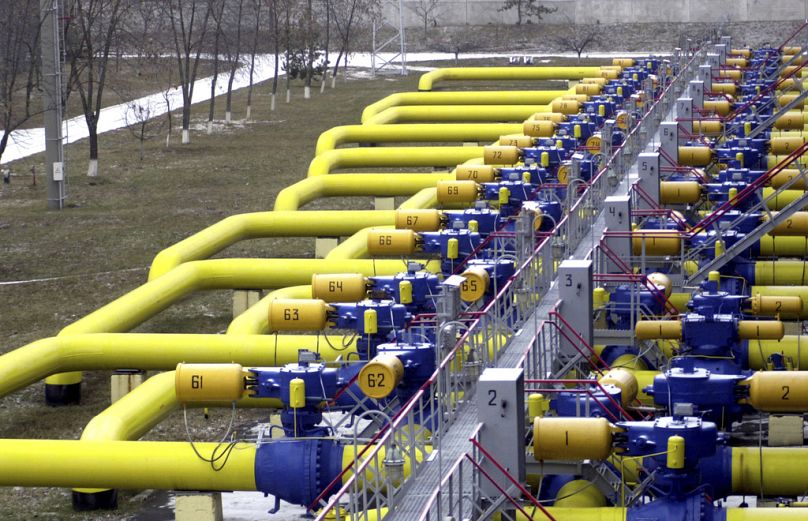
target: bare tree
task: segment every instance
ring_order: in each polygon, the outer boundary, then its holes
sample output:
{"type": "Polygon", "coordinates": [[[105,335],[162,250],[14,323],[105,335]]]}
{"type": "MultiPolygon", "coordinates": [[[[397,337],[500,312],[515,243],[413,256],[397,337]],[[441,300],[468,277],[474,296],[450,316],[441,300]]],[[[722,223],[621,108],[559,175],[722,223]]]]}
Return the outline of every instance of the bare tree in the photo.
{"type": "Polygon", "coordinates": [[[412,9],[423,23],[424,37],[428,37],[428,27],[430,23],[436,25],[436,19],[437,11],[440,6],[440,0],[417,0],[413,3],[407,4],[410,9],[412,9]]]}
{"type": "Polygon", "coordinates": [[[340,64],[342,61],[347,71],[347,63],[352,41],[358,29],[369,24],[374,17],[379,18],[381,8],[379,0],[331,0],[332,11],[334,26],[337,32],[339,51],[332,70],[331,85],[334,89],[340,64]]]}
{"type": "Polygon", "coordinates": [[[182,115],[182,144],[190,143],[190,120],[194,86],[196,79],[201,52],[207,31],[211,14],[211,4],[206,0],[168,0],[164,2],[171,22],[171,32],[173,39],[183,100],[182,115]]]}
{"type": "Polygon", "coordinates": [[[144,156],[144,146],[146,141],[151,139],[162,133],[163,129],[166,124],[166,120],[161,118],[156,117],[159,113],[159,104],[152,99],[148,98],[140,98],[127,103],[127,107],[124,116],[127,127],[135,138],[139,141],[139,158],[142,163],[144,156]]]}
{"type": "Polygon", "coordinates": [[[279,0],[267,0],[270,8],[270,16],[271,32],[273,36],[274,60],[273,66],[274,66],[272,86],[271,97],[271,103],[270,110],[275,112],[276,106],[276,99],[279,75],[280,57],[280,18],[278,6],[279,0]]]}
{"type": "Polygon", "coordinates": [[[596,43],[600,38],[600,27],[596,24],[576,24],[570,17],[565,16],[566,22],[558,35],[554,39],[557,45],[563,50],[568,50],[576,53],[578,62],[580,63],[582,54],[587,48],[596,43]]]}
{"type": "Polygon", "coordinates": [[[533,16],[538,20],[542,20],[543,15],[556,12],[558,8],[551,8],[538,3],[537,0],[505,0],[504,4],[496,10],[500,12],[508,11],[512,9],[516,9],[517,17],[516,25],[521,25],[524,20],[530,21],[533,16]]]}
{"type": "Polygon", "coordinates": [[[325,58],[321,83],[320,88],[321,93],[324,92],[328,74],[328,69],[330,61],[329,52],[330,37],[331,17],[331,4],[330,0],[324,0],[325,18],[325,26],[324,49],[325,58]]]}
{"type": "Polygon", "coordinates": [[[241,58],[242,34],[242,26],[243,0],[238,0],[238,5],[235,15],[236,35],[234,40],[228,40],[228,57],[230,64],[230,69],[226,97],[226,114],[225,121],[229,124],[232,118],[232,90],[236,73],[239,67],[241,58]]]}
{"type": "Polygon", "coordinates": [[[246,120],[251,120],[252,102],[254,80],[255,60],[257,52],[257,47],[259,39],[259,35],[261,19],[261,12],[262,12],[260,0],[251,0],[251,4],[253,11],[254,24],[253,28],[252,41],[250,52],[249,81],[247,96],[246,120]]]}
{"type": "Polygon", "coordinates": [[[97,131],[107,79],[108,66],[112,48],[116,41],[121,35],[121,22],[126,13],[129,3],[123,0],[76,0],[70,4],[71,14],[67,28],[66,45],[70,63],[69,88],[79,94],[85,121],[88,129],[89,153],[88,176],[93,177],[98,176],[98,135],[97,131]]]}
{"type": "MultiPolygon", "coordinates": [[[[293,0],[283,0],[285,16],[284,33],[285,43],[284,60],[286,64],[290,64],[291,50],[291,13],[293,5],[292,4],[293,0]]],[[[290,74],[285,74],[286,94],[286,103],[290,103],[291,99],[290,74]]]]}
{"type": "Polygon", "coordinates": [[[223,14],[226,2],[225,0],[211,0],[210,5],[211,5],[212,27],[214,32],[213,55],[213,72],[211,82],[211,87],[209,105],[207,128],[207,133],[211,134],[213,130],[213,125],[215,114],[216,88],[218,81],[220,61],[220,43],[222,35],[222,30],[223,14]]]}
{"type": "Polygon", "coordinates": [[[38,53],[40,24],[38,18],[38,2],[34,0],[20,0],[0,3],[0,58],[0,124],[2,128],[0,139],[0,159],[5,151],[13,131],[19,128],[38,112],[31,109],[31,98],[37,83],[39,59],[38,53]]]}

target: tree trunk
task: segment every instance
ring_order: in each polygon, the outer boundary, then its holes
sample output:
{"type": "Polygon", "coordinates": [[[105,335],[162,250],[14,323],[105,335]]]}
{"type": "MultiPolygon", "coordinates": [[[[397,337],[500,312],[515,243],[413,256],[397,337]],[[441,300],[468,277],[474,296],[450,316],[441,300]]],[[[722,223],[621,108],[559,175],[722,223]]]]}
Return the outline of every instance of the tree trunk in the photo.
{"type": "Polygon", "coordinates": [[[326,15],[325,40],[324,44],[325,60],[323,70],[323,74],[320,86],[320,92],[324,94],[329,68],[329,54],[330,32],[330,15],[331,9],[329,0],[325,0],[326,15]]]}
{"type": "Polygon", "coordinates": [[[237,32],[235,46],[235,55],[232,60],[228,82],[226,98],[226,115],[225,120],[227,124],[230,124],[232,119],[232,89],[235,77],[240,61],[241,31],[241,25],[243,9],[243,0],[239,0],[237,15],[237,32]]]}
{"type": "Polygon", "coordinates": [[[87,173],[88,177],[98,177],[98,158],[99,154],[98,147],[97,121],[93,118],[87,119],[88,132],[89,150],[89,160],[87,173]]]}
{"type": "Polygon", "coordinates": [[[247,95],[246,120],[251,120],[251,113],[254,77],[255,59],[257,50],[258,34],[260,27],[260,23],[261,3],[256,2],[254,33],[251,51],[249,75],[249,83],[247,95]]]}
{"type": "Polygon", "coordinates": [[[215,108],[216,90],[219,71],[219,44],[220,32],[217,26],[216,34],[214,40],[214,48],[213,55],[214,65],[213,74],[211,84],[207,130],[207,134],[212,134],[214,117],[215,117],[215,108]]]}
{"type": "Polygon", "coordinates": [[[306,74],[304,88],[304,99],[309,99],[311,96],[311,89],[313,70],[314,49],[313,34],[312,0],[307,0],[307,31],[306,42],[307,46],[306,53],[306,74]]]}
{"type": "Polygon", "coordinates": [[[290,13],[291,7],[287,2],[286,8],[285,33],[286,45],[285,52],[286,74],[286,103],[290,103],[291,96],[290,85],[289,63],[290,55],[290,13]]]}

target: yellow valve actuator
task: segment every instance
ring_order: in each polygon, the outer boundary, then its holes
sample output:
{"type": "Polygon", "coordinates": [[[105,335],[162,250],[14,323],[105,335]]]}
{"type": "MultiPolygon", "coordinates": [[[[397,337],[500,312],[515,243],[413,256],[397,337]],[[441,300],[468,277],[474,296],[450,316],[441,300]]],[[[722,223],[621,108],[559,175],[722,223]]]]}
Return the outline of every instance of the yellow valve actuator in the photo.
{"type": "Polygon", "coordinates": [[[365,395],[374,399],[381,399],[389,396],[400,382],[403,377],[404,369],[402,362],[395,355],[382,353],[376,356],[361,369],[358,378],[358,385],[365,395]]]}
{"type": "Polygon", "coordinates": [[[371,256],[404,256],[413,254],[416,251],[418,239],[416,234],[413,230],[407,229],[372,229],[368,231],[367,240],[368,251],[371,256]]]}
{"type": "Polygon", "coordinates": [[[638,391],[638,383],[636,378],[632,372],[623,368],[613,368],[599,379],[600,385],[613,385],[621,390],[621,402],[624,407],[630,405],[636,399],[638,391]]]}
{"type": "Polygon", "coordinates": [[[519,134],[512,134],[510,135],[506,135],[500,136],[499,141],[499,146],[514,146],[520,148],[524,148],[532,146],[534,142],[532,137],[527,135],[519,134]]]}
{"type": "Polygon", "coordinates": [[[601,67],[600,73],[601,77],[606,78],[604,79],[612,80],[617,79],[619,75],[619,71],[618,70],[601,67]]]}
{"type": "Polygon", "coordinates": [[[555,99],[551,104],[551,108],[552,112],[556,112],[561,113],[567,115],[578,114],[580,107],[579,101],[570,99],[555,99]]]}
{"type": "Polygon", "coordinates": [[[592,96],[600,94],[602,88],[600,84],[594,83],[580,83],[575,86],[575,90],[576,94],[582,94],[592,96]]]}
{"type": "Polygon", "coordinates": [[[457,166],[455,170],[455,179],[458,181],[473,181],[478,183],[493,182],[496,177],[496,169],[491,165],[473,165],[463,164],[457,166]]]}
{"type": "Polygon", "coordinates": [[[633,255],[640,255],[644,252],[648,255],[658,256],[677,255],[681,252],[681,238],[678,231],[674,230],[635,230],[632,234],[632,249],[633,255]]]}
{"type": "Polygon", "coordinates": [[[685,465],[685,439],[677,435],[668,437],[667,450],[667,467],[671,469],[683,469],[685,465]]]}
{"type": "Polygon", "coordinates": [[[176,366],[175,373],[175,393],[179,403],[220,402],[230,402],[238,400],[242,397],[245,389],[245,376],[242,366],[238,364],[191,364],[181,363],[176,366]]]}
{"type": "Polygon", "coordinates": [[[443,217],[440,211],[433,209],[407,209],[405,210],[396,210],[395,219],[395,225],[397,229],[409,229],[415,231],[436,231],[441,229],[443,224],[443,217]]]}
{"type": "Polygon", "coordinates": [[[376,310],[372,309],[366,309],[363,314],[363,333],[367,335],[372,335],[378,333],[378,318],[376,310]]]}
{"type": "Polygon", "coordinates": [[[535,121],[550,121],[554,123],[563,123],[566,119],[566,115],[559,112],[545,112],[541,113],[535,113],[528,119],[535,121]]]}
{"type": "Polygon", "coordinates": [[[619,66],[622,68],[631,67],[635,66],[635,60],[631,58],[612,58],[612,65],[619,66]]]}
{"type": "Polygon", "coordinates": [[[485,146],[483,150],[483,156],[484,164],[489,165],[513,165],[518,163],[521,154],[519,148],[515,146],[492,145],[490,146],[485,146]]]}
{"type": "Polygon", "coordinates": [[[487,290],[490,283],[490,278],[488,273],[483,267],[475,266],[464,271],[461,275],[465,279],[460,288],[460,297],[465,302],[474,302],[482,298],[487,290]]]}
{"type": "Polygon", "coordinates": [[[289,407],[296,409],[306,407],[306,390],[305,381],[300,378],[295,378],[290,381],[289,386],[290,397],[289,398],[289,407]]]}
{"type": "Polygon", "coordinates": [[[730,79],[734,81],[740,81],[743,75],[741,70],[733,69],[724,69],[718,71],[718,76],[721,78],[730,79]]]}
{"type": "Polygon", "coordinates": [[[758,294],[750,298],[750,305],[752,313],[756,315],[775,315],[779,314],[794,315],[799,315],[802,310],[802,298],[795,296],[763,296],[758,294]]]}
{"type": "Polygon", "coordinates": [[[731,55],[747,57],[751,57],[751,51],[750,49],[740,48],[742,49],[738,49],[732,48],[734,49],[731,49],[729,54],[731,55]]]}
{"type": "Polygon", "coordinates": [[[566,94],[557,99],[565,100],[576,101],[580,104],[589,100],[589,96],[585,94],[566,94]]]}
{"type": "Polygon", "coordinates": [[[271,301],[270,300],[268,318],[270,333],[281,331],[317,331],[325,329],[328,324],[328,306],[326,302],[320,299],[276,299],[271,301]]]}
{"type": "Polygon", "coordinates": [[[447,250],[446,257],[453,260],[459,258],[459,243],[458,239],[454,238],[450,238],[447,242],[447,250]]]}
{"type": "Polygon", "coordinates": [[[407,280],[403,280],[399,282],[399,304],[411,304],[413,301],[413,290],[411,282],[407,280]]]}
{"type": "Polygon", "coordinates": [[[785,236],[804,236],[808,235],[808,212],[795,212],[792,216],[787,219],[776,226],[768,234],[774,236],[780,235],[785,236]]]}
{"type": "Polygon", "coordinates": [[[543,151],[540,156],[540,162],[541,166],[545,168],[549,166],[550,161],[549,160],[549,153],[545,151],[543,151]]]}
{"type": "Polygon", "coordinates": [[[612,449],[612,427],[605,418],[571,418],[549,417],[535,417],[533,425],[534,458],[538,461],[550,460],[577,461],[588,459],[601,460],[608,458],[612,449]]]}
{"type": "Polygon", "coordinates": [[[550,404],[548,399],[542,393],[530,393],[528,396],[528,416],[530,421],[537,417],[543,417],[549,409],[550,404]]]}
{"type": "Polygon", "coordinates": [[[676,320],[643,320],[638,322],[635,327],[635,336],[639,339],[643,340],[662,339],[678,340],[682,338],[682,325],[680,321],[676,320]]]}
{"type": "Polygon", "coordinates": [[[711,91],[717,93],[723,94],[727,94],[731,96],[735,95],[737,91],[737,85],[734,83],[723,83],[713,82],[711,87],[711,91]]]}
{"type": "Polygon", "coordinates": [[[597,84],[603,86],[605,86],[608,82],[609,81],[605,78],[599,77],[591,77],[587,78],[583,78],[580,83],[587,84],[597,84]]]}
{"type": "Polygon", "coordinates": [[[678,146],[678,161],[680,165],[689,166],[706,166],[712,161],[713,153],[712,148],[705,146],[678,146]]]}
{"type": "Polygon", "coordinates": [[[653,284],[657,289],[661,289],[664,293],[666,298],[670,298],[672,293],[673,285],[671,279],[665,274],[658,272],[653,272],[647,276],[647,280],[653,284]]]}
{"type": "Polygon", "coordinates": [[[803,112],[799,111],[788,111],[777,119],[774,124],[774,128],[784,130],[802,130],[805,124],[803,112]]]}
{"type": "Polygon", "coordinates": [[[511,194],[509,189],[506,187],[500,187],[498,194],[498,204],[503,205],[508,204],[509,199],[511,194]]]}
{"type": "Polygon", "coordinates": [[[365,299],[367,292],[367,279],[361,274],[312,274],[312,297],[327,302],[355,302],[365,299]]]}
{"type": "Polygon", "coordinates": [[[723,128],[721,121],[715,120],[697,120],[693,122],[693,129],[695,134],[703,134],[706,136],[716,136],[721,135],[723,128]]]}
{"type": "Polygon", "coordinates": [[[747,67],[748,63],[746,59],[742,57],[728,57],[725,61],[726,65],[731,66],[735,66],[743,68],[747,67]]]}
{"type": "Polygon", "coordinates": [[[792,55],[800,53],[802,51],[802,47],[800,46],[784,46],[781,50],[781,52],[785,55],[792,55]]]}
{"type": "Polygon", "coordinates": [[[770,154],[788,155],[803,145],[805,141],[805,137],[790,136],[792,137],[774,137],[770,139],[770,154]]]}
{"type": "Polygon", "coordinates": [[[738,322],[738,335],[740,339],[781,340],[784,335],[784,322],[777,320],[742,320],[738,322]]]}
{"type": "Polygon", "coordinates": [[[479,224],[477,220],[472,219],[468,221],[467,226],[468,230],[471,232],[478,232],[479,230],[479,224]]]}
{"type": "Polygon", "coordinates": [[[749,386],[749,394],[748,403],[759,411],[770,412],[802,412],[808,409],[808,372],[802,371],[759,371],[741,383],[749,386]]]}
{"type": "Polygon", "coordinates": [[[600,133],[596,133],[587,138],[586,143],[586,148],[590,150],[590,151],[594,150],[595,151],[600,150],[601,146],[602,140],[600,133]]]}
{"type": "Polygon", "coordinates": [[[478,196],[479,185],[474,181],[467,180],[463,181],[439,181],[437,184],[437,199],[439,203],[470,203],[476,201],[478,196]]]}
{"type": "Polygon", "coordinates": [[[660,183],[660,203],[667,204],[684,204],[697,202],[701,197],[702,191],[702,187],[700,183],[693,181],[664,181],[660,183]]]}
{"type": "Polygon", "coordinates": [[[555,123],[551,121],[543,121],[527,120],[523,125],[523,131],[525,135],[533,137],[551,137],[555,130],[555,123]]]}
{"type": "Polygon", "coordinates": [[[707,112],[715,113],[719,115],[724,116],[729,114],[731,110],[731,106],[729,100],[707,100],[703,102],[703,109],[707,112]]]}

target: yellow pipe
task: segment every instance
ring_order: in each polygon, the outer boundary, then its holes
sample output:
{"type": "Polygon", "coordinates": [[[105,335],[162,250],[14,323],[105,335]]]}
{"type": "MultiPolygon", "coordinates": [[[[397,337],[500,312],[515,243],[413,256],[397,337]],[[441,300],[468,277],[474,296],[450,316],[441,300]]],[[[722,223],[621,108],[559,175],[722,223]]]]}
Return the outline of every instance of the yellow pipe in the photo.
{"type": "Polygon", "coordinates": [[[412,209],[434,208],[438,205],[437,194],[437,190],[436,186],[431,188],[426,188],[420,191],[407,200],[398,207],[399,210],[412,209]]]}
{"type": "Polygon", "coordinates": [[[795,507],[790,508],[726,508],[726,521],[803,521],[808,513],[803,508],[795,507]]]}
{"type": "MultiPolygon", "coordinates": [[[[808,287],[804,286],[776,286],[772,285],[766,286],[756,286],[751,287],[752,295],[770,296],[787,297],[795,296],[800,298],[802,302],[802,307],[799,313],[799,318],[802,319],[808,318],[808,312],[805,308],[808,303],[808,287]]],[[[793,318],[796,314],[789,315],[793,318]]]]}
{"type": "Polygon", "coordinates": [[[614,69],[601,67],[465,67],[461,68],[441,68],[425,73],[419,78],[418,91],[431,91],[436,83],[447,81],[485,81],[489,80],[498,82],[520,80],[558,80],[565,79],[570,80],[591,77],[601,77],[603,72],[614,69]]]}
{"type": "MultiPolygon", "coordinates": [[[[33,487],[48,486],[62,487],[228,491],[237,490],[255,490],[255,466],[256,447],[255,443],[239,443],[235,445],[225,465],[216,471],[210,463],[199,458],[187,442],[82,441],[70,440],[7,440],[0,440],[2,456],[0,460],[0,485],[33,487]]],[[[221,454],[222,448],[218,443],[195,443],[196,447],[203,456],[209,459],[216,449],[221,454]]]]}
{"type": "Polygon", "coordinates": [[[334,219],[332,211],[289,212],[261,212],[241,214],[228,217],[161,251],[152,262],[148,280],[152,281],[183,263],[207,258],[235,243],[245,239],[264,237],[347,236],[365,227],[375,223],[379,225],[394,224],[395,211],[348,211],[340,212],[340,219],[334,219]]]}
{"type": "MultiPolygon", "coordinates": [[[[760,291],[762,295],[769,295],[775,293],[770,293],[766,286],[799,286],[808,285],[808,265],[805,261],[791,260],[757,260],[754,266],[754,282],[756,286],[752,286],[754,291],[760,291]]],[[[808,288],[803,288],[800,290],[808,293],[808,288]]],[[[803,311],[805,308],[805,301],[803,301],[803,311]]]]}
{"type": "MultiPolygon", "coordinates": [[[[370,227],[364,229],[350,237],[337,246],[326,255],[325,259],[351,259],[366,258],[370,257],[368,249],[368,233],[373,229],[394,229],[396,226],[385,226],[383,227],[370,227]]],[[[406,264],[400,264],[401,269],[406,269],[406,264]]]]}
{"type": "MultiPolygon", "coordinates": [[[[791,189],[783,190],[778,194],[772,197],[775,189],[771,187],[763,187],[763,198],[767,198],[767,208],[771,210],[781,210],[786,206],[805,194],[803,190],[791,189]]],[[[802,209],[808,211],[808,207],[802,209]]]]}
{"type": "Polygon", "coordinates": [[[447,147],[389,147],[338,149],[326,152],[314,158],[309,165],[307,177],[327,175],[336,169],[362,167],[408,167],[419,166],[423,167],[454,166],[463,162],[483,155],[483,147],[445,146],[447,147]]]}
{"type": "Polygon", "coordinates": [[[263,316],[264,329],[254,332],[231,327],[228,335],[183,334],[111,333],[84,334],[44,338],[0,356],[0,397],[34,383],[52,374],[67,371],[96,370],[114,370],[122,367],[149,370],[166,370],[175,367],[177,363],[190,360],[202,363],[222,363],[237,362],[246,366],[277,366],[278,353],[291,348],[305,348],[319,353],[322,358],[327,359],[356,350],[352,343],[347,351],[331,349],[331,345],[341,347],[343,336],[333,335],[326,338],[322,335],[283,335],[265,336],[267,317],[263,316]]]}
{"type": "Polygon", "coordinates": [[[392,107],[381,112],[364,122],[369,125],[382,125],[406,122],[522,122],[536,113],[547,113],[552,112],[550,105],[464,105],[438,106],[414,106],[392,107]]]}
{"type": "Polygon", "coordinates": [[[760,255],[766,257],[803,257],[808,255],[808,237],[802,236],[772,236],[767,234],[760,238],[759,245],[760,255]]]}
{"type": "Polygon", "coordinates": [[[748,362],[750,369],[765,370],[767,361],[773,354],[780,354],[789,359],[794,363],[795,369],[800,370],[808,370],[808,338],[804,343],[802,335],[786,335],[780,340],[748,340],[748,362]]]}
{"type": "Polygon", "coordinates": [[[377,114],[389,108],[398,106],[441,105],[530,105],[548,104],[556,98],[575,92],[574,86],[568,90],[525,90],[503,91],[454,91],[432,92],[405,92],[395,93],[367,106],[362,113],[361,122],[365,123],[377,114]]]}
{"type": "Polygon", "coordinates": [[[522,131],[522,125],[515,123],[490,123],[486,124],[412,124],[390,125],[350,125],[334,127],[321,133],[316,144],[315,157],[346,143],[396,143],[440,142],[444,143],[473,141],[477,142],[495,140],[501,135],[516,133],[522,131]]]}
{"type": "Polygon", "coordinates": [[[345,272],[360,273],[369,276],[376,274],[393,274],[401,271],[401,260],[335,260],[313,259],[216,259],[212,260],[186,262],[166,274],[135,289],[63,329],[61,335],[101,332],[117,332],[129,330],[180,299],[197,290],[225,289],[276,288],[292,285],[309,284],[313,273],[341,273],[345,272]]]}
{"type": "MultiPolygon", "coordinates": [[[[368,174],[360,173],[358,174],[338,174],[326,176],[309,177],[285,188],[277,195],[274,208],[275,212],[282,212],[298,210],[302,206],[316,199],[323,197],[367,196],[410,196],[425,188],[434,187],[438,181],[454,179],[454,173],[413,173],[409,174],[387,173],[368,174]]],[[[339,211],[339,219],[334,219],[334,212],[327,212],[331,217],[322,221],[323,225],[333,221],[341,221],[343,213],[351,213],[339,211]]],[[[295,214],[302,217],[309,212],[295,214]]],[[[386,222],[378,222],[379,225],[390,224],[386,222]]]]}
{"type": "MultiPolygon", "coordinates": [[[[796,496],[803,495],[808,481],[808,460],[802,461],[808,457],[808,452],[805,448],[765,447],[761,449],[757,447],[732,447],[732,489],[734,494],[761,494],[769,496],[796,496]],[[761,469],[761,456],[764,463],[761,469]]],[[[802,511],[803,517],[806,512],[802,511]]]]}
{"type": "Polygon", "coordinates": [[[605,496],[589,481],[581,479],[577,479],[567,483],[560,488],[556,496],[554,506],[558,508],[594,508],[603,507],[607,504],[605,496]]]}

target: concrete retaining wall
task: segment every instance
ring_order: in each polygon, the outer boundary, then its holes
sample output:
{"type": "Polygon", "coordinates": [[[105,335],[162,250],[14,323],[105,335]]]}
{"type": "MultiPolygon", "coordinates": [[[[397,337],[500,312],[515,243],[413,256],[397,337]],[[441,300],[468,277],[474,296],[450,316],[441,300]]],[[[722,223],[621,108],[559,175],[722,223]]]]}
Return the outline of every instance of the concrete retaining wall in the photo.
{"type": "MultiPolygon", "coordinates": [[[[792,21],[808,18],[808,0],[540,0],[543,5],[557,8],[556,12],[544,16],[542,23],[566,23],[570,20],[580,24],[600,23],[604,24],[650,22],[703,22],[792,21]]],[[[429,16],[428,24],[443,26],[500,24],[514,24],[517,18],[515,9],[503,12],[497,11],[505,2],[488,0],[438,0],[437,6],[429,16]]],[[[423,26],[423,18],[418,14],[419,6],[429,5],[430,0],[405,0],[405,24],[409,27],[423,26]]],[[[388,20],[393,11],[388,10],[388,20]]]]}

